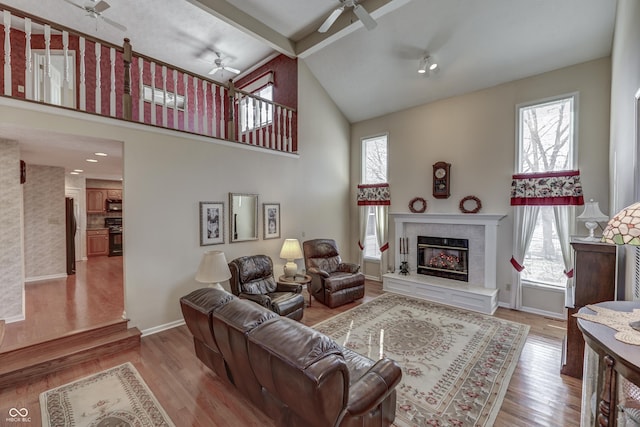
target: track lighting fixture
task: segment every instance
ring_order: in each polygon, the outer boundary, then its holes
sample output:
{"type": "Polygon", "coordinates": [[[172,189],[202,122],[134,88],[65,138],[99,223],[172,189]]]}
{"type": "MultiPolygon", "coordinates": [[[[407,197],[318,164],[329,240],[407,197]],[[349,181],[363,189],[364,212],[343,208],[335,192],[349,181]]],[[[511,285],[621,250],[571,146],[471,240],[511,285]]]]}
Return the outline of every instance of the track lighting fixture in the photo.
{"type": "Polygon", "coordinates": [[[418,72],[418,73],[423,74],[436,73],[439,69],[439,67],[437,63],[433,60],[431,56],[427,55],[425,55],[421,60],[419,65],[418,72]]]}

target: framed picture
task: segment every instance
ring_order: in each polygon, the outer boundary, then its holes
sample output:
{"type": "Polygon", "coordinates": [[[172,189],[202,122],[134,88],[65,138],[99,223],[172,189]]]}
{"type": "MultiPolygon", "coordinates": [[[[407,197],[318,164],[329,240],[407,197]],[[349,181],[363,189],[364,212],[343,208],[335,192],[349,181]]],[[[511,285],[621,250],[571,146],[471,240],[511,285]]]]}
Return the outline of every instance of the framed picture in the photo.
{"type": "Polygon", "coordinates": [[[220,244],[224,244],[224,202],[200,202],[200,246],[220,244]]]}
{"type": "Polygon", "coordinates": [[[263,203],[264,239],[269,239],[280,238],[280,203],[263,203]]]}

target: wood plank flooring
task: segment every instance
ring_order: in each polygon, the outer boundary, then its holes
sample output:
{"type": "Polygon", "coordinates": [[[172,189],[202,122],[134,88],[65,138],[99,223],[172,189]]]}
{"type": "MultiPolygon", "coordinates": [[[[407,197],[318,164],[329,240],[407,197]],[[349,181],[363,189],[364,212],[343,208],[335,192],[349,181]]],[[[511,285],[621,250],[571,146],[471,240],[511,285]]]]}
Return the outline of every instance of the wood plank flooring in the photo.
{"type": "MultiPolygon", "coordinates": [[[[33,426],[40,425],[40,410],[38,397],[41,392],[128,361],[133,363],[175,424],[179,426],[274,426],[273,422],[258,410],[234,389],[223,383],[195,357],[192,338],[185,325],[167,331],[144,337],[139,348],[78,365],[44,377],[29,384],[21,383],[0,391],[0,426],[9,408],[28,408],[33,426]]],[[[517,367],[512,378],[495,426],[561,426],[570,427],[579,425],[581,381],[560,375],[561,338],[564,334],[564,322],[535,315],[498,308],[496,316],[531,325],[531,329],[517,367]]],[[[312,306],[305,308],[303,323],[312,325],[378,296],[383,292],[380,283],[368,281],[365,299],[331,310],[314,299],[312,306]]]]}

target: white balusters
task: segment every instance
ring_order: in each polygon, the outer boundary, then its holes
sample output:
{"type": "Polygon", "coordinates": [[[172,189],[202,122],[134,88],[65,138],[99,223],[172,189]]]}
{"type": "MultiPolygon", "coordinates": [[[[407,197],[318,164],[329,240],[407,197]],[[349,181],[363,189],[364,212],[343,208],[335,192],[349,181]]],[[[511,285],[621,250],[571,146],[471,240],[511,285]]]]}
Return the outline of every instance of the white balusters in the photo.
{"type": "Polygon", "coordinates": [[[193,78],[194,100],[194,119],[193,132],[198,133],[199,131],[199,126],[198,124],[199,120],[199,115],[198,94],[198,83],[197,78],[193,78]]]}
{"type": "Polygon", "coordinates": [[[173,89],[174,93],[173,116],[173,128],[177,130],[178,128],[179,130],[178,121],[178,81],[177,83],[178,77],[178,71],[174,69],[173,72],[173,89]]]}
{"type": "Polygon", "coordinates": [[[226,120],[225,107],[226,91],[224,87],[219,87],[220,99],[220,113],[219,111],[220,128],[219,126],[220,132],[219,136],[222,140],[226,138],[227,131],[226,120]]]}
{"type": "Polygon", "coordinates": [[[216,137],[218,136],[217,127],[217,120],[216,116],[217,112],[216,98],[217,94],[217,87],[213,82],[211,85],[212,110],[211,133],[212,137],[216,137]]]}
{"type": "Polygon", "coordinates": [[[189,114],[188,113],[189,109],[188,98],[189,100],[188,93],[188,76],[185,72],[183,75],[184,95],[185,99],[184,101],[185,105],[183,118],[184,122],[183,121],[184,126],[183,130],[188,132],[189,128],[188,123],[188,118],[189,114]]]}
{"type": "Polygon", "coordinates": [[[110,49],[110,116],[115,117],[116,115],[116,80],[115,71],[116,51],[112,46],[110,49]]]}
{"type": "Polygon", "coordinates": [[[101,95],[101,44],[95,41],[96,72],[95,101],[95,112],[101,115],[101,102],[102,104],[101,95]]]}
{"type": "Polygon", "coordinates": [[[275,124],[277,128],[276,130],[277,132],[277,149],[281,151],[283,150],[283,128],[281,119],[282,113],[282,109],[280,105],[277,105],[275,109],[275,124]]]}
{"type": "Polygon", "coordinates": [[[80,69],[79,90],[79,94],[80,110],[86,111],[86,76],[85,55],[86,49],[84,36],[79,38],[80,62],[80,69]]]}
{"type": "Polygon", "coordinates": [[[139,87],[138,96],[138,118],[139,122],[144,123],[145,119],[144,104],[144,86],[143,82],[144,68],[144,61],[142,57],[138,57],[138,89],[139,87]]]}
{"type": "Polygon", "coordinates": [[[74,103],[70,96],[73,92],[71,92],[70,84],[69,67],[68,59],[69,55],[69,33],[66,31],[62,31],[63,57],[63,70],[62,93],[62,105],[69,107],[73,107],[74,103]]]}
{"type": "Polygon", "coordinates": [[[164,64],[161,69],[162,75],[163,93],[162,116],[162,125],[167,128],[167,123],[168,119],[167,114],[167,68],[164,64]]]}
{"type": "Polygon", "coordinates": [[[156,119],[157,111],[155,102],[156,94],[155,82],[156,80],[156,73],[155,62],[150,62],[151,85],[151,104],[150,102],[151,109],[151,124],[156,125],[157,123],[156,119]]]}
{"type": "Polygon", "coordinates": [[[5,35],[4,56],[4,94],[8,96],[12,96],[12,86],[11,63],[11,42],[10,38],[11,20],[11,13],[5,9],[3,19],[5,35]]]}
{"type": "Polygon", "coordinates": [[[288,148],[287,150],[288,152],[292,152],[293,150],[292,125],[292,110],[288,109],[287,110],[287,144],[288,148]]]}
{"type": "Polygon", "coordinates": [[[206,80],[202,80],[203,98],[203,112],[202,129],[202,133],[206,135],[208,134],[208,122],[207,95],[207,88],[208,84],[206,80]]]}
{"type": "Polygon", "coordinates": [[[34,77],[33,70],[33,62],[31,44],[32,28],[31,26],[32,22],[30,18],[25,18],[25,58],[26,62],[25,71],[25,81],[26,91],[25,95],[26,99],[30,100],[34,100],[33,93],[33,81],[34,77]]]}

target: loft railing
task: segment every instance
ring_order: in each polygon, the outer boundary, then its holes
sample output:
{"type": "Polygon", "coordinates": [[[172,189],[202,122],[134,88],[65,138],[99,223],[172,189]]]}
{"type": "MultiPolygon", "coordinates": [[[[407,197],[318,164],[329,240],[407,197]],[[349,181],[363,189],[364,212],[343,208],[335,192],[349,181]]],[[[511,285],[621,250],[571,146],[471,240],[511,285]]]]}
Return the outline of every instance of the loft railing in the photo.
{"type": "Polygon", "coordinates": [[[49,104],[95,114],[247,144],[290,153],[297,153],[297,117],[294,109],[262,98],[235,88],[231,80],[227,86],[199,76],[177,67],[135,52],[127,38],[122,47],[114,45],[14,9],[0,5],[3,15],[0,47],[4,66],[0,91],[4,96],[49,104]]]}

